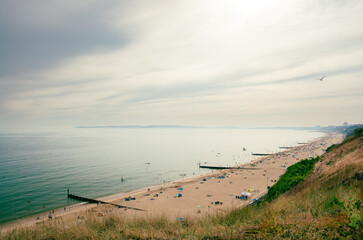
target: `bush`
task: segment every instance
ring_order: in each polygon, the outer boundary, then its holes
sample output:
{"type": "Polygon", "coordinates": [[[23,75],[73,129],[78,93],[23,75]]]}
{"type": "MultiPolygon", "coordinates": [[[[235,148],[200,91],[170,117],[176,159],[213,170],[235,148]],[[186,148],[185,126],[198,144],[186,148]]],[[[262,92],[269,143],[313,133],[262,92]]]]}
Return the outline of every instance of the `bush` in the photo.
{"type": "Polygon", "coordinates": [[[319,159],[319,157],[312,159],[311,160],[307,159],[301,161],[289,167],[284,175],[282,175],[279,181],[273,186],[269,189],[266,198],[266,200],[270,202],[274,199],[291,189],[295,186],[301,182],[305,180],[306,176],[311,173],[315,165],[315,164],[319,159]]]}

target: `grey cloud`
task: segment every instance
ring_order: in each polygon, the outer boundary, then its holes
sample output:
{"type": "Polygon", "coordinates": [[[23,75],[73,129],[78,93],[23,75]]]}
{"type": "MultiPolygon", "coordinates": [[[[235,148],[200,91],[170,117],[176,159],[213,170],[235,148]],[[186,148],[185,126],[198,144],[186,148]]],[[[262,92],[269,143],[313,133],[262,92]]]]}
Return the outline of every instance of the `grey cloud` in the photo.
{"type": "MultiPolygon", "coordinates": [[[[267,78],[264,80],[259,82],[253,81],[248,81],[248,78],[262,73],[260,72],[246,74],[240,73],[230,75],[218,76],[208,81],[183,84],[175,84],[168,86],[148,86],[140,88],[127,97],[129,103],[132,103],[148,101],[156,101],[169,98],[171,98],[201,96],[211,95],[220,93],[220,91],[237,88],[256,87],[263,86],[276,85],[297,82],[306,81],[308,84],[314,82],[321,73],[317,72],[300,75],[293,77],[278,79],[271,79],[267,78]],[[245,81],[237,81],[242,79],[245,81]]],[[[358,65],[356,66],[352,66],[348,68],[335,69],[325,73],[327,75],[339,75],[347,73],[359,72],[363,72],[363,65],[358,65]]],[[[102,100],[116,99],[117,97],[124,96],[125,92],[124,93],[111,95],[102,100]]],[[[330,96],[320,96],[317,98],[333,98],[330,96]]],[[[261,72],[268,77],[268,72],[261,72]]],[[[360,94],[356,94],[356,96],[361,96],[360,94]]],[[[343,96],[349,96],[347,94],[343,96]]]]}
{"type": "MultiPolygon", "coordinates": [[[[71,11],[67,14],[63,13],[64,9],[55,9],[60,6],[50,4],[57,1],[51,1],[46,4],[41,1],[31,1],[27,2],[15,1],[0,1],[0,77],[8,77],[18,73],[23,73],[29,70],[47,69],[53,65],[61,63],[64,60],[84,53],[88,53],[93,51],[108,50],[121,47],[127,44],[128,40],[125,35],[119,32],[115,32],[108,23],[109,19],[105,15],[110,7],[108,4],[93,4],[83,6],[76,10],[71,11]],[[41,18],[43,14],[43,18],[38,21],[29,21],[33,18],[41,18]],[[27,17],[26,14],[30,14],[34,16],[27,17]]],[[[72,9],[71,4],[68,8],[72,9]]]]}
{"type": "MultiPolygon", "coordinates": [[[[170,110],[186,115],[194,112],[193,108],[200,106],[212,116],[219,111],[227,112],[240,102],[254,105],[256,116],[262,116],[267,108],[275,104],[271,109],[286,114],[290,108],[279,104],[287,99],[292,102],[306,102],[314,106],[331,99],[353,101],[345,96],[361,97],[362,91],[357,79],[363,71],[363,66],[359,61],[362,55],[363,32],[359,26],[363,19],[359,12],[363,5],[358,1],[310,1],[285,4],[290,9],[282,10],[283,6],[275,6],[276,14],[272,12],[266,17],[253,17],[245,24],[241,14],[237,12],[236,17],[238,29],[228,28],[232,22],[221,20],[221,27],[211,21],[215,14],[205,14],[201,11],[189,14],[198,4],[192,0],[184,7],[185,1],[178,1],[182,8],[170,1],[173,8],[156,3],[117,1],[102,1],[92,0],[84,1],[58,0],[6,1],[0,0],[0,113],[2,121],[7,117],[10,124],[14,115],[20,120],[40,116],[46,121],[58,123],[66,120],[65,113],[72,119],[88,120],[90,115],[96,112],[100,120],[112,115],[115,121],[126,115],[129,122],[141,118],[148,121],[151,109],[170,110]],[[315,78],[323,75],[330,76],[321,84],[315,78]],[[292,90],[299,94],[286,94],[292,90]],[[267,106],[260,106],[262,102],[268,102],[267,106]],[[71,59],[81,55],[81,59],[71,59]],[[344,80],[354,85],[349,86],[344,80]]],[[[201,8],[206,8],[216,2],[205,1],[201,8]]]]}

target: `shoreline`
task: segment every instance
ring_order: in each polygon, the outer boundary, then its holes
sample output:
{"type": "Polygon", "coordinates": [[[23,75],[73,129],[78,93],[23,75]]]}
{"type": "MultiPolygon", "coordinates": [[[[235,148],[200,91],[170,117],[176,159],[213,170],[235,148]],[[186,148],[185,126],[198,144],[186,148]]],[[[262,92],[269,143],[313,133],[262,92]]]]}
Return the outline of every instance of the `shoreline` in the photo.
{"type": "MultiPolygon", "coordinates": [[[[109,215],[114,214],[126,216],[158,216],[166,214],[173,219],[178,217],[193,216],[197,217],[228,210],[234,208],[239,208],[250,204],[254,199],[267,193],[267,186],[273,185],[280,175],[284,173],[287,167],[301,160],[309,157],[314,151],[315,155],[320,155],[325,152],[321,147],[327,148],[328,142],[337,143],[343,141],[343,135],[336,133],[326,133],[325,135],[317,139],[312,140],[303,145],[299,145],[268,156],[257,157],[251,161],[238,166],[244,166],[253,165],[255,169],[231,169],[217,170],[164,183],[98,198],[98,200],[115,203],[131,207],[145,208],[146,212],[137,212],[132,210],[116,209],[110,206],[85,203],[81,203],[70,205],[64,208],[57,209],[52,213],[53,219],[61,219],[71,224],[79,222],[85,218],[87,214],[95,215],[96,214],[109,215]],[[250,191],[252,197],[247,201],[236,199],[232,195],[238,195],[243,191],[250,191]],[[135,196],[137,200],[131,201],[124,201],[127,196],[135,196]],[[296,151],[299,155],[307,155],[306,157],[300,156],[296,162],[296,151]],[[273,166],[277,162],[286,167],[273,166]],[[213,202],[223,202],[223,204],[210,204],[213,202]],[[247,188],[251,182],[254,188],[247,188]],[[177,188],[183,186],[184,190],[177,190],[177,188]],[[180,192],[184,196],[176,197],[180,192]],[[218,178],[224,175],[224,178],[218,178]],[[205,185],[209,187],[204,189],[205,185]]],[[[44,223],[53,221],[55,220],[48,220],[48,213],[39,213],[0,225],[0,229],[1,233],[12,229],[33,226],[44,223]],[[35,218],[39,215],[39,219],[35,218]]]]}

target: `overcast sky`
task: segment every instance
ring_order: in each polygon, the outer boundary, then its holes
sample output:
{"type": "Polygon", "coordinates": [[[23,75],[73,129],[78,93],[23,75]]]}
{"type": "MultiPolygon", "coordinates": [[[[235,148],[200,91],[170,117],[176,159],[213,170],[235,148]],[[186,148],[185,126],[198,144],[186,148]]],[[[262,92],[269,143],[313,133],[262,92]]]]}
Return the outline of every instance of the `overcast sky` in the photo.
{"type": "Polygon", "coordinates": [[[317,0],[247,1],[179,0],[128,1],[18,0],[0,0],[0,127],[69,127],[85,125],[164,124],[212,126],[308,126],[363,122],[363,0],[317,0]],[[316,79],[328,75],[322,82],[316,79]]]}

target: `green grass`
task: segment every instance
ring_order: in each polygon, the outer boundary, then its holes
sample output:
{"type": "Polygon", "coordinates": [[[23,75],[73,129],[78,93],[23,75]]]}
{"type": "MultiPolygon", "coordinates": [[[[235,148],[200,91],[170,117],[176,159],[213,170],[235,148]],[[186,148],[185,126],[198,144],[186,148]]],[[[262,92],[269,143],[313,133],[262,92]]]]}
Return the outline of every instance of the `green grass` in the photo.
{"type": "Polygon", "coordinates": [[[338,145],[334,144],[332,145],[326,149],[326,152],[330,152],[332,150],[338,145]]]}
{"type": "Polygon", "coordinates": [[[266,198],[266,200],[270,202],[279,196],[291,189],[295,186],[301,182],[305,180],[306,176],[311,173],[315,165],[315,164],[319,159],[319,157],[312,159],[306,159],[299,162],[289,167],[286,172],[282,175],[278,182],[269,189],[266,198]]]}

